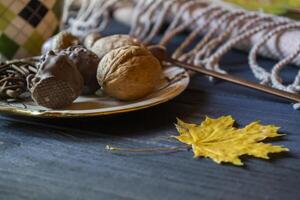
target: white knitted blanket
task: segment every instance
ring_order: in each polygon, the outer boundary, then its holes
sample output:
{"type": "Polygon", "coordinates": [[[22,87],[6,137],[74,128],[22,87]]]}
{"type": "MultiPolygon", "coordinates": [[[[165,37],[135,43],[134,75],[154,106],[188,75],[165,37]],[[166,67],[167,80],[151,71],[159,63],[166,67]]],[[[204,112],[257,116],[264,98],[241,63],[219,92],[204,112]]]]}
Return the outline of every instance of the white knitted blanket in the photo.
{"type": "Polygon", "coordinates": [[[146,44],[152,42],[152,39],[162,30],[162,25],[168,22],[168,27],[159,43],[166,46],[175,36],[189,29],[191,33],[187,36],[185,40],[173,53],[173,57],[177,59],[195,64],[203,64],[206,68],[223,73],[227,73],[219,66],[219,62],[223,55],[233,48],[243,49],[249,52],[249,65],[254,76],[263,84],[286,91],[296,93],[300,93],[300,71],[295,75],[292,83],[286,84],[280,76],[280,71],[290,63],[300,66],[300,22],[286,18],[255,12],[250,12],[218,1],[196,0],[102,0],[87,0],[83,1],[73,0],[66,0],[64,23],[64,28],[77,35],[82,36],[91,31],[103,31],[109,23],[111,13],[114,12],[116,17],[122,20],[130,20],[131,30],[129,34],[139,39],[146,44]],[[260,66],[257,61],[257,55],[261,55],[269,58],[280,60],[271,70],[267,70],[260,66]],[[71,11],[77,8],[77,13],[71,11]],[[198,37],[199,35],[203,36],[199,41],[198,37]]]}

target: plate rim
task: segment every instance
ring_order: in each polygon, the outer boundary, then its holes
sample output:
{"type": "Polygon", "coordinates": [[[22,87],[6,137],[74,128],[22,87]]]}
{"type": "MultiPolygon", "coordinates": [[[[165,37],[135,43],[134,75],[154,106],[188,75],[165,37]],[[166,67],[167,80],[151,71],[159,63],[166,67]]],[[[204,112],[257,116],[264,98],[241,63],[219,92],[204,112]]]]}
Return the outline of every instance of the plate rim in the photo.
{"type": "MultiPolygon", "coordinates": [[[[185,91],[188,86],[190,81],[190,77],[187,71],[185,69],[184,72],[184,78],[180,80],[185,80],[186,83],[185,83],[182,88],[181,86],[178,91],[173,93],[165,98],[161,98],[155,102],[144,105],[137,106],[129,108],[125,108],[117,110],[106,111],[94,112],[81,113],[59,112],[51,110],[46,111],[44,110],[30,110],[23,108],[22,108],[3,106],[0,105],[0,112],[4,114],[14,115],[27,117],[44,118],[76,118],[104,116],[124,113],[131,112],[148,108],[161,104],[162,104],[171,100],[178,96],[183,92],[185,91]]],[[[143,100],[139,101],[137,102],[142,102],[143,100]]],[[[178,66],[174,66],[172,67],[176,67],[178,66]]]]}

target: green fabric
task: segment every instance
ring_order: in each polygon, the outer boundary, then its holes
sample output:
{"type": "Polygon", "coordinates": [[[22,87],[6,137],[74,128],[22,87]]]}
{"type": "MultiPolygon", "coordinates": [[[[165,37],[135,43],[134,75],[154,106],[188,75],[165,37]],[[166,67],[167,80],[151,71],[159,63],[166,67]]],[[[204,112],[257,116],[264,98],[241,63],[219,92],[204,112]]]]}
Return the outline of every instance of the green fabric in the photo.
{"type": "Polygon", "coordinates": [[[5,10],[6,11],[2,14],[1,18],[4,18],[8,20],[11,20],[15,18],[16,14],[9,9],[5,10]]]}
{"type": "Polygon", "coordinates": [[[0,29],[1,31],[5,30],[5,29],[9,24],[9,23],[6,19],[2,18],[0,18],[0,29]]]}
{"type": "Polygon", "coordinates": [[[3,12],[6,8],[7,7],[0,2],[0,13],[4,13],[3,12]]]}
{"type": "Polygon", "coordinates": [[[2,31],[6,29],[9,24],[11,20],[13,20],[15,18],[16,14],[11,11],[2,4],[0,2],[0,13],[3,13],[0,16],[1,16],[0,21],[0,30],[2,31]]]}
{"type": "Polygon", "coordinates": [[[63,1],[56,1],[56,2],[53,7],[53,9],[52,7],[53,12],[57,18],[60,18],[62,13],[63,1]]]}
{"type": "Polygon", "coordinates": [[[6,58],[10,59],[14,56],[17,51],[19,47],[20,46],[4,34],[3,33],[0,37],[0,51],[6,58]]]}
{"type": "Polygon", "coordinates": [[[33,32],[26,42],[25,42],[23,47],[31,54],[34,55],[36,55],[40,53],[41,47],[43,43],[43,38],[39,33],[35,32],[33,32]]]}
{"type": "Polygon", "coordinates": [[[59,22],[63,1],[59,0],[49,0],[45,1],[41,0],[30,0],[24,1],[16,0],[12,0],[8,4],[7,0],[0,0],[0,56],[1,60],[6,59],[19,58],[39,55],[41,47],[45,40],[54,34],[59,28],[59,22]],[[42,15],[38,12],[42,12],[42,15]]]}

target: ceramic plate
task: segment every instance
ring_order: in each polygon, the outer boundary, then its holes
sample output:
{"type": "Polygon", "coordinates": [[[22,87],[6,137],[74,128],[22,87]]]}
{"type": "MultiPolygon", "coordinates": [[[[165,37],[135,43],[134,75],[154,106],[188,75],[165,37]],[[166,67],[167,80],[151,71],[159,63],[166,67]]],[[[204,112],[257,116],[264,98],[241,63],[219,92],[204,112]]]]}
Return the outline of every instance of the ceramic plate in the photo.
{"type": "Polygon", "coordinates": [[[189,83],[190,79],[188,73],[183,69],[175,66],[164,69],[163,75],[160,82],[155,91],[146,97],[135,101],[126,102],[128,101],[119,101],[103,94],[100,94],[92,96],[81,96],[71,105],[63,109],[55,110],[50,110],[43,107],[38,106],[32,101],[16,102],[0,101],[0,112],[18,115],[38,117],[77,117],[100,116],[108,115],[127,112],[138,110],[146,108],[160,104],[168,101],[177,96],[185,90],[189,83]]]}

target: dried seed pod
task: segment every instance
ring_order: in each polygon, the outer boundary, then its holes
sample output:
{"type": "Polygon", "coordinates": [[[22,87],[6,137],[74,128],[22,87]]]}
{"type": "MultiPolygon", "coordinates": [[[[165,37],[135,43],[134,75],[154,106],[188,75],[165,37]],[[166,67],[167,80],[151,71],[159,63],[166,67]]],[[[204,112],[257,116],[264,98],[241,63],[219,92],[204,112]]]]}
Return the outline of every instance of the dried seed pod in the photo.
{"type": "Polygon", "coordinates": [[[58,35],[53,36],[52,43],[51,48],[52,46],[51,50],[57,51],[62,50],[74,45],[78,45],[80,42],[79,38],[78,38],[70,33],[71,32],[63,31],[57,34],[58,35]]]}
{"type": "Polygon", "coordinates": [[[27,80],[29,89],[31,91],[32,99],[39,105],[49,108],[55,109],[64,107],[69,105],[81,94],[83,87],[83,79],[80,73],[74,63],[69,59],[67,55],[62,53],[56,54],[51,50],[40,65],[40,68],[35,76],[28,76],[27,80]]]}
{"type": "Polygon", "coordinates": [[[103,56],[112,50],[115,49],[125,46],[131,45],[132,46],[141,46],[141,44],[138,40],[131,37],[127,35],[113,35],[105,37],[97,40],[92,47],[91,50],[92,51],[101,59],[103,58],[103,56]]]}
{"type": "Polygon", "coordinates": [[[97,74],[97,78],[99,83],[107,94],[113,97],[117,98],[121,100],[134,100],[145,96],[154,90],[160,78],[161,74],[161,67],[160,63],[146,48],[139,46],[126,46],[113,50],[106,54],[100,62],[98,68],[97,74]]]}
{"type": "Polygon", "coordinates": [[[91,49],[93,45],[96,41],[102,37],[100,34],[101,33],[96,32],[92,32],[90,33],[85,37],[83,42],[84,46],[88,49],[91,49]]]}
{"type": "Polygon", "coordinates": [[[70,47],[64,51],[69,57],[72,62],[76,65],[84,80],[84,85],[83,94],[91,94],[95,92],[95,91],[101,87],[99,85],[96,77],[98,65],[100,61],[100,60],[97,55],[92,52],[89,50],[81,46],[74,46],[70,47]]]}

